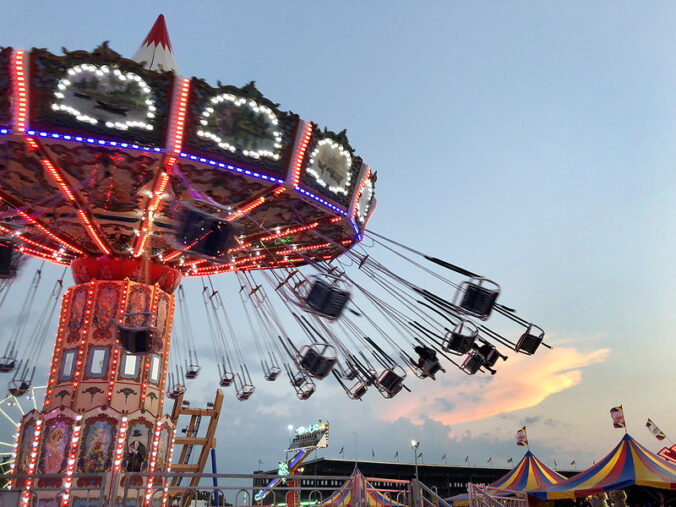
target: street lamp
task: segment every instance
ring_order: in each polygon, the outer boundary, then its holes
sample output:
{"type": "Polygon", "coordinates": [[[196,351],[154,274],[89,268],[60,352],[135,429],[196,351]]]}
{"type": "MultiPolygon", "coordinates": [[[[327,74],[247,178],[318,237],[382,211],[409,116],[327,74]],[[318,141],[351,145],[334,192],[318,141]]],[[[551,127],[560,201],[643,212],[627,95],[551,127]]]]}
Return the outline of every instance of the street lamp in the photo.
{"type": "Polygon", "coordinates": [[[420,444],[421,443],[415,440],[411,440],[411,446],[413,450],[414,454],[415,466],[415,478],[417,482],[419,480],[418,471],[418,466],[417,459],[418,455],[417,451],[420,444]]]}

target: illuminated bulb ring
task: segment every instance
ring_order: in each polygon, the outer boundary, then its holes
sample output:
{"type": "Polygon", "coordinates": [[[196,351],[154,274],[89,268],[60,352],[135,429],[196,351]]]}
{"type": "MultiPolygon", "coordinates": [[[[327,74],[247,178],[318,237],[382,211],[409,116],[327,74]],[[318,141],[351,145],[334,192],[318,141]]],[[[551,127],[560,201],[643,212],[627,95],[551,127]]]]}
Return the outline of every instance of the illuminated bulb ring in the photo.
{"type": "Polygon", "coordinates": [[[307,171],[315,180],[319,185],[337,194],[342,194],[347,195],[349,190],[352,177],[351,171],[352,163],[352,158],[348,150],[341,145],[330,139],[325,139],[318,141],[317,145],[311,154],[307,171]],[[317,163],[317,158],[321,149],[324,145],[328,145],[330,149],[338,151],[338,155],[344,158],[348,168],[346,181],[343,186],[331,186],[325,181],[324,181],[319,173],[315,168],[317,163]]]}
{"type": "MultiPolygon", "coordinates": [[[[274,140],[274,147],[278,151],[274,152],[265,150],[252,150],[242,149],[241,153],[245,156],[256,159],[265,158],[271,159],[276,161],[281,158],[279,151],[282,147],[282,134],[279,128],[279,121],[274,112],[266,106],[259,104],[252,100],[239,97],[228,93],[224,93],[210,98],[210,104],[204,109],[200,122],[203,127],[207,127],[209,118],[215,111],[214,107],[224,102],[228,103],[235,107],[246,107],[255,113],[263,114],[273,126],[272,133],[274,140]]],[[[201,129],[196,132],[199,137],[210,140],[216,143],[221,149],[235,153],[238,148],[225,141],[218,135],[205,129],[201,129]]]]}
{"type": "MultiPolygon", "coordinates": [[[[66,98],[64,93],[73,83],[70,78],[83,73],[93,74],[96,78],[107,76],[109,80],[115,79],[119,82],[131,81],[136,83],[145,97],[145,104],[147,108],[146,116],[149,121],[155,118],[156,110],[155,102],[152,98],[152,91],[149,85],[139,75],[132,72],[123,72],[116,68],[111,69],[108,65],[98,66],[91,64],[83,64],[69,68],[66,72],[66,76],[59,80],[54,96],[57,100],[50,105],[53,110],[63,112],[74,117],[79,121],[93,125],[98,125],[100,120],[87,115],[70,105],[61,102],[66,98]]],[[[105,127],[125,131],[131,128],[138,128],[150,131],[154,129],[152,124],[137,120],[129,120],[125,121],[105,121],[105,127]]]]}

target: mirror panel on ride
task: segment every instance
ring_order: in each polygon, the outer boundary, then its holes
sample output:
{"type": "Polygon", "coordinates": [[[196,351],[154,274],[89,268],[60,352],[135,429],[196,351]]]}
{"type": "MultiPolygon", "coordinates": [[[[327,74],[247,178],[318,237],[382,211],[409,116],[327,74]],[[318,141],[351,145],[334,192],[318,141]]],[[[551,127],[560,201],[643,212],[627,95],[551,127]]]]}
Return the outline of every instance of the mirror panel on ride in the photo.
{"type": "Polygon", "coordinates": [[[321,131],[315,127],[304,155],[300,177],[300,181],[304,187],[323,196],[336,204],[340,208],[346,210],[350,204],[357,183],[357,179],[362,166],[362,159],[355,154],[344,131],[336,134],[327,130],[321,131]]]}
{"type": "Polygon", "coordinates": [[[278,105],[265,98],[256,88],[253,82],[241,88],[229,85],[211,87],[202,79],[192,78],[187,127],[183,152],[239,166],[283,179],[289,166],[295,131],[299,119],[295,114],[279,111],[278,105]]]}
{"type": "Polygon", "coordinates": [[[39,132],[92,136],[99,140],[127,141],[135,145],[162,147],[165,141],[172,93],[175,76],[170,72],[150,72],[137,62],[123,58],[104,44],[91,53],[84,51],[67,52],[64,56],[54,55],[43,49],[33,49],[30,55],[30,128],[39,132]]]}

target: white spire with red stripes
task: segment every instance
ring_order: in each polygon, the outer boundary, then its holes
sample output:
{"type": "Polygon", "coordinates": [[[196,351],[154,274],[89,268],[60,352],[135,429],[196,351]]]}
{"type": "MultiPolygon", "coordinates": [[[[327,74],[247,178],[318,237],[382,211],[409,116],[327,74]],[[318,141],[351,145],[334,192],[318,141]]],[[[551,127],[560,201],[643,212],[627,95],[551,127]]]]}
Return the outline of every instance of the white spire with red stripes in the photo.
{"type": "Polygon", "coordinates": [[[131,60],[138,62],[145,62],[145,68],[150,70],[169,71],[179,74],[178,68],[169,37],[165,21],[164,16],[160,14],[141,46],[131,60]]]}

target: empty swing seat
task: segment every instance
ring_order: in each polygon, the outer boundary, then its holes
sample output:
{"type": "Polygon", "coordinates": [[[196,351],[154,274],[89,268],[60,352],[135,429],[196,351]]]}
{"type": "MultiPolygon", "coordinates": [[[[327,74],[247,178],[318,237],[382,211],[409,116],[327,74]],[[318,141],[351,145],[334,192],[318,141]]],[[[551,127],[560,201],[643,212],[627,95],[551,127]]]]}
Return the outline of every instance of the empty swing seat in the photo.
{"type": "Polygon", "coordinates": [[[201,369],[200,365],[196,365],[190,364],[192,365],[188,365],[185,376],[185,378],[191,380],[197,378],[201,369]]]}
{"type": "Polygon", "coordinates": [[[474,375],[483,366],[485,361],[485,357],[478,351],[474,350],[467,356],[461,366],[461,370],[465,372],[470,375],[474,375]]]}
{"type": "Polygon", "coordinates": [[[382,373],[378,379],[377,383],[388,396],[386,396],[390,398],[397,394],[402,389],[404,377],[398,374],[391,369],[387,369],[382,373]]]}
{"type": "Polygon", "coordinates": [[[335,319],[339,317],[348,301],[350,296],[349,292],[340,289],[334,285],[331,285],[321,280],[316,280],[305,300],[305,305],[309,310],[319,314],[330,319],[335,319]]]}
{"type": "Polygon", "coordinates": [[[11,395],[15,397],[20,397],[26,394],[31,388],[31,383],[26,380],[12,380],[8,386],[8,390],[11,395]]]}
{"type": "Polygon", "coordinates": [[[349,394],[352,399],[359,400],[366,394],[367,390],[367,386],[362,382],[358,382],[349,389],[349,394]]]}
{"type": "Polygon", "coordinates": [[[154,325],[155,316],[150,312],[140,312],[136,313],[129,313],[122,316],[121,322],[117,322],[118,330],[118,338],[121,346],[131,354],[149,354],[154,352],[153,338],[157,330],[154,325]],[[136,326],[130,323],[130,318],[143,317],[142,322],[136,326]]]}
{"type": "Polygon", "coordinates": [[[531,324],[521,336],[518,341],[515,350],[522,353],[530,355],[534,354],[542,342],[544,337],[544,330],[535,325],[531,324]]]}
{"type": "Polygon", "coordinates": [[[182,215],[177,236],[182,248],[189,250],[193,254],[210,258],[219,257],[223,254],[234,244],[235,228],[227,221],[219,217],[191,207],[186,207],[182,215]]]}
{"type": "Polygon", "coordinates": [[[249,399],[254,392],[255,391],[255,387],[254,386],[249,384],[246,384],[242,386],[242,387],[237,393],[237,399],[240,401],[245,401],[249,399]]]}
{"type": "Polygon", "coordinates": [[[0,359],[0,373],[8,373],[12,371],[16,368],[16,361],[14,358],[8,357],[3,357],[1,358],[0,359]]]}
{"type": "Polygon", "coordinates": [[[442,347],[445,351],[460,355],[468,353],[474,344],[478,333],[478,329],[472,322],[463,320],[456,325],[453,329],[446,334],[442,343],[442,347]]]}
{"type": "Polygon", "coordinates": [[[315,384],[309,382],[305,382],[305,383],[301,385],[297,391],[297,397],[301,400],[307,400],[313,395],[316,390],[315,384]]]}
{"type": "Polygon", "coordinates": [[[13,279],[16,275],[21,254],[15,250],[13,245],[10,243],[0,243],[0,279],[13,279]]]}
{"type": "Polygon", "coordinates": [[[175,384],[175,385],[171,387],[167,394],[168,397],[175,400],[179,398],[181,395],[185,393],[186,389],[182,384],[175,384]]]}
{"type": "Polygon", "coordinates": [[[456,300],[459,307],[463,312],[476,317],[482,320],[486,320],[489,316],[500,292],[500,287],[494,282],[483,278],[475,277],[468,281],[462,283],[459,288],[456,296],[456,300]]]}
{"type": "Polygon", "coordinates": [[[312,378],[323,379],[331,372],[331,370],[338,360],[335,354],[327,355],[334,350],[331,346],[324,344],[316,344],[303,347],[299,355],[299,364],[312,378]]]}
{"type": "Polygon", "coordinates": [[[281,371],[280,368],[276,367],[271,367],[265,372],[264,376],[265,380],[270,381],[275,381],[278,377],[279,376],[281,371]]]}
{"type": "Polygon", "coordinates": [[[222,387],[229,387],[234,381],[234,374],[233,374],[229,372],[225,372],[221,377],[219,381],[219,385],[222,387]]]}

